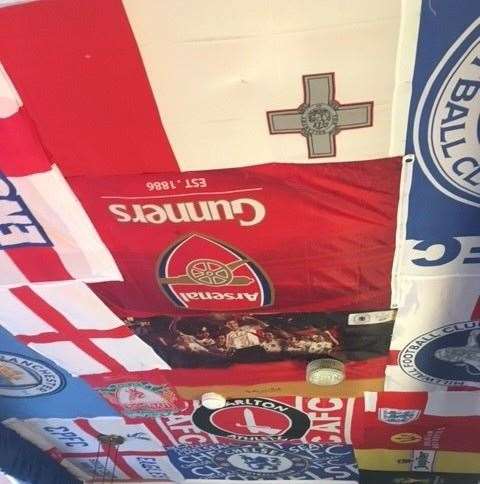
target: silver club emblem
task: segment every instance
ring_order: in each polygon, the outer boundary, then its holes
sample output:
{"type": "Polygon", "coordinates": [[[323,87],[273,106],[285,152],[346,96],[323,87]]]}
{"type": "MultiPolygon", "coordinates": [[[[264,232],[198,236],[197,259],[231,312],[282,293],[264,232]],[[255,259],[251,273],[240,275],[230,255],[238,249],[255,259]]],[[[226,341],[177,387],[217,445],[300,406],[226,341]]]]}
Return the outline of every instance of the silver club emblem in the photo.
{"type": "Polygon", "coordinates": [[[335,137],[342,130],[370,127],[373,123],[373,102],[352,103],[343,105],[335,101],[335,86],[333,73],[303,75],[304,102],[297,109],[289,109],[268,111],[267,116],[270,134],[301,134],[307,139],[308,157],[315,158],[332,157],[336,156],[336,148],[335,137]]]}

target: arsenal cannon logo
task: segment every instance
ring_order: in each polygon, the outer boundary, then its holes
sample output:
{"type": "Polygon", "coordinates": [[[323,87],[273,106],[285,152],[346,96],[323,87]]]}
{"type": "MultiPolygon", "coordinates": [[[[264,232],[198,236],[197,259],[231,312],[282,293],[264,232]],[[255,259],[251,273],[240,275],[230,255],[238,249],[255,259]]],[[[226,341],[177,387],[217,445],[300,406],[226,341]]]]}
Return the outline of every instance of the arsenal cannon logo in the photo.
{"type": "Polygon", "coordinates": [[[157,267],[157,279],[161,288],[167,297],[177,306],[183,308],[215,311],[228,310],[242,310],[268,306],[273,303],[273,290],[267,277],[257,263],[237,250],[222,242],[197,234],[192,234],[177,241],[160,257],[157,267]]]}

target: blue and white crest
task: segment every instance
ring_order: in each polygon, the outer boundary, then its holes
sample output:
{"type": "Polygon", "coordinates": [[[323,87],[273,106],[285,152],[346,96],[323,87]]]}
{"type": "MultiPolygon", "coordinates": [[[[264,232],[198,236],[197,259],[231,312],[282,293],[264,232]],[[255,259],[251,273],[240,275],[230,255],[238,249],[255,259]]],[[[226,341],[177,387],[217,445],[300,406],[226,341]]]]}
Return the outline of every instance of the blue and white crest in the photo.
{"type": "Polygon", "coordinates": [[[476,19],[458,38],[440,61],[428,80],[419,101],[414,121],[413,138],[415,153],[424,172],[435,187],[451,198],[470,205],[480,206],[480,28],[480,19],[476,19]]]}
{"type": "Polygon", "coordinates": [[[413,421],[417,420],[420,415],[421,411],[417,409],[405,409],[383,408],[378,409],[378,419],[388,424],[395,425],[401,425],[413,422],[413,421]]]}
{"type": "Polygon", "coordinates": [[[467,386],[480,387],[480,321],[470,321],[459,323],[453,323],[424,334],[411,341],[401,352],[399,358],[399,363],[403,371],[413,378],[427,383],[451,386],[467,386]]]}
{"type": "Polygon", "coordinates": [[[293,474],[298,475],[302,475],[307,468],[309,464],[307,460],[301,456],[270,448],[250,446],[244,447],[234,447],[218,454],[213,459],[216,464],[222,466],[235,469],[240,473],[244,473],[251,476],[262,477],[267,479],[271,476],[283,475],[284,476],[293,474]]]}
{"type": "Polygon", "coordinates": [[[178,469],[185,479],[214,479],[218,481],[238,480],[259,481],[263,480],[287,482],[296,480],[317,481],[327,479],[330,483],[337,480],[346,481],[357,481],[358,470],[351,446],[334,444],[296,444],[274,443],[269,443],[233,445],[219,444],[181,445],[170,448],[167,452],[171,463],[178,469]]]}
{"type": "Polygon", "coordinates": [[[43,361],[32,359],[19,354],[3,352],[0,355],[0,396],[5,397],[27,397],[27,398],[56,393],[63,389],[65,382],[64,376],[43,361]]]}

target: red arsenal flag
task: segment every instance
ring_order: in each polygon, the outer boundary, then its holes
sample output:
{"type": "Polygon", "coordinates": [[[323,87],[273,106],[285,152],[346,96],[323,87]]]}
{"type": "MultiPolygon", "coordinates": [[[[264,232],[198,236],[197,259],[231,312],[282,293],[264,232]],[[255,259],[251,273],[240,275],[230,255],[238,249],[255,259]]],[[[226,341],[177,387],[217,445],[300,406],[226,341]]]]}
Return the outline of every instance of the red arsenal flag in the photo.
{"type": "Polygon", "coordinates": [[[394,248],[397,204],[401,166],[400,159],[393,158],[347,164],[281,165],[273,164],[244,168],[188,173],[163,173],[126,176],[94,177],[71,177],[69,181],[117,262],[126,282],[94,284],[91,288],[122,316],[153,316],[159,314],[183,314],[187,312],[264,311],[342,311],[383,309],[390,306],[390,278],[394,248]]]}

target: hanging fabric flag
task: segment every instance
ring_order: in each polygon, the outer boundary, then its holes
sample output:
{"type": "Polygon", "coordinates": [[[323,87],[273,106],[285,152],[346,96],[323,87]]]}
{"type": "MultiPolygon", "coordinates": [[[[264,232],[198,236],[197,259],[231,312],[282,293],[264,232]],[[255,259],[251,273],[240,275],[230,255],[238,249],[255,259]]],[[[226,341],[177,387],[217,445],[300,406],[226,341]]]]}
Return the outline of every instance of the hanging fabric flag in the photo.
{"type": "MultiPolygon", "coordinates": [[[[378,484],[390,484],[392,476],[406,479],[413,478],[417,484],[422,478],[426,484],[436,484],[442,480],[431,481],[426,480],[431,476],[430,472],[436,473],[446,473],[453,478],[458,474],[459,481],[449,481],[455,484],[475,484],[479,483],[476,477],[480,472],[480,453],[470,452],[435,451],[432,455],[416,450],[377,449],[355,449],[355,454],[358,465],[362,470],[381,471],[388,472],[390,480],[384,481],[380,480],[378,484]],[[432,462],[431,471],[413,470],[419,468],[418,464],[422,465],[425,461],[432,462]],[[421,471],[424,475],[418,475],[421,471]],[[471,475],[470,479],[467,474],[471,475]]],[[[376,473],[367,472],[365,478],[374,477],[376,473]]],[[[373,480],[367,482],[378,482],[373,480]]],[[[448,480],[444,483],[449,484],[448,480]]]]}
{"type": "Polygon", "coordinates": [[[364,441],[356,444],[358,448],[403,449],[411,449],[424,452],[426,460],[423,465],[425,472],[432,471],[435,452],[439,450],[457,452],[480,452],[480,444],[477,437],[480,429],[480,406],[477,395],[473,392],[448,392],[412,393],[384,392],[380,393],[366,392],[365,397],[365,406],[366,412],[364,417],[365,435],[364,441]]]}
{"type": "MultiPolygon", "coordinates": [[[[365,412],[362,424],[364,431],[363,440],[355,443],[355,453],[360,469],[408,473],[414,472],[419,481],[434,472],[480,474],[480,448],[477,436],[480,428],[480,406],[476,392],[430,392],[406,393],[386,392],[377,394],[366,392],[365,397],[365,412]]],[[[470,482],[467,477],[458,476],[458,482],[470,482]]],[[[408,479],[408,474],[403,475],[408,479]]]]}
{"type": "Polygon", "coordinates": [[[106,435],[116,434],[126,439],[120,448],[124,452],[159,452],[164,451],[163,444],[149,430],[144,424],[126,423],[121,417],[100,417],[88,419],[36,419],[20,420],[14,419],[7,421],[6,425],[21,434],[26,432],[38,436],[38,445],[42,446],[45,440],[59,452],[63,455],[90,454],[97,452],[98,446],[97,436],[101,434],[106,435]]]}
{"type": "Polygon", "coordinates": [[[86,476],[100,478],[105,475],[110,480],[112,475],[117,479],[135,480],[145,478],[179,482],[174,478],[179,474],[170,463],[162,443],[154,433],[142,423],[131,423],[119,418],[102,417],[87,419],[34,419],[22,420],[12,419],[6,422],[6,425],[51,455],[74,474],[81,478],[86,476]],[[111,443],[108,438],[114,437],[111,443]]]}
{"type": "Polygon", "coordinates": [[[109,374],[98,374],[85,376],[84,379],[106,399],[121,415],[133,419],[153,419],[174,414],[182,410],[186,403],[178,397],[176,390],[171,384],[171,371],[152,370],[140,372],[136,371],[115,375],[109,374]]]}
{"type": "Polygon", "coordinates": [[[40,354],[27,347],[18,341],[4,329],[0,327],[0,420],[12,418],[57,417],[73,418],[79,416],[92,417],[100,414],[105,416],[116,415],[115,411],[101,398],[90,389],[86,383],[79,379],[73,377],[62,368],[40,354]]]}
{"type": "Polygon", "coordinates": [[[158,356],[97,298],[87,285],[73,280],[70,284],[56,285],[38,285],[0,291],[0,320],[3,326],[29,347],[54,361],[73,375],[86,375],[103,373],[124,374],[130,371],[138,371],[158,369],[169,369],[168,365],[158,356]]]}
{"type": "Polygon", "coordinates": [[[300,395],[323,396],[361,396],[365,390],[376,391],[382,390],[395,311],[377,311],[365,313],[271,313],[267,314],[245,313],[219,313],[181,317],[160,316],[151,318],[126,318],[126,324],[164,360],[173,368],[166,376],[184,398],[191,398],[209,391],[217,391],[225,396],[251,395],[255,392],[264,396],[300,395]],[[335,358],[341,366],[337,375],[344,380],[333,386],[312,385],[305,376],[308,361],[319,358],[335,358]],[[200,370],[192,377],[192,369],[200,370]]]}
{"type": "Polygon", "coordinates": [[[90,287],[118,314],[124,317],[207,311],[215,312],[255,310],[305,311],[382,310],[390,308],[390,282],[395,239],[395,225],[401,168],[399,157],[347,164],[298,166],[294,164],[270,165],[184,174],[163,173],[144,175],[101,177],[72,177],[69,181],[119,265],[125,279],[124,283],[95,284],[90,287]]]}
{"type": "Polygon", "coordinates": [[[56,166],[48,159],[32,124],[5,72],[0,64],[0,264],[2,268],[0,275],[0,287],[12,287],[34,283],[45,283],[76,279],[90,282],[122,279],[112,257],[98,236],[93,226],[56,166]]]}
{"type": "Polygon", "coordinates": [[[394,391],[421,391],[456,390],[480,387],[480,278],[464,277],[402,277],[402,295],[391,342],[389,365],[386,370],[386,389],[394,391]]]}
{"type": "Polygon", "coordinates": [[[478,323],[472,321],[480,318],[478,302],[480,291],[480,174],[478,122],[480,113],[480,34],[479,3],[467,0],[452,2],[423,2],[412,87],[412,94],[405,151],[408,155],[404,170],[405,190],[401,203],[393,285],[393,301],[399,308],[392,339],[391,365],[387,370],[386,389],[402,391],[421,390],[429,391],[479,387],[480,350],[478,323]]]}
{"type": "Polygon", "coordinates": [[[262,480],[287,482],[291,480],[323,482],[324,480],[332,483],[338,480],[345,484],[358,482],[359,473],[351,446],[338,444],[290,444],[267,442],[269,443],[243,444],[232,446],[221,444],[215,444],[195,446],[184,445],[168,448],[168,454],[173,465],[183,474],[185,481],[202,479],[215,480],[222,480],[253,481],[262,480]]]}
{"type": "Polygon", "coordinates": [[[396,54],[401,51],[414,56],[419,15],[417,2],[370,0],[369,8],[347,2],[343,8],[327,1],[306,0],[298,4],[283,0],[274,3],[249,0],[247,5],[230,0],[194,2],[185,10],[182,0],[173,0],[166,5],[156,0],[104,0],[99,10],[93,2],[56,0],[29,4],[0,12],[0,29],[3,34],[0,56],[17,84],[46,145],[66,176],[166,172],[228,168],[275,162],[309,163],[366,160],[404,154],[397,141],[405,136],[411,66],[396,54]],[[34,37],[24,32],[37,32],[34,37]]]}
{"type": "Polygon", "coordinates": [[[215,410],[208,409],[195,400],[186,402],[185,408],[179,413],[156,420],[156,424],[170,445],[223,443],[228,444],[293,441],[305,443],[329,444],[334,443],[345,443],[350,444],[361,439],[362,428],[361,421],[363,413],[363,399],[322,398],[295,396],[276,397],[273,399],[253,397],[227,399],[226,406],[215,410]]]}
{"type": "Polygon", "coordinates": [[[65,458],[61,462],[72,474],[85,481],[92,480],[97,481],[104,476],[109,481],[114,480],[133,481],[138,482],[138,480],[152,480],[156,483],[167,482],[165,483],[181,482],[181,476],[171,464],[165,453],[149,454],[139,454],[131,453],[126,455],[118,454],[115,459],[107,456],[104,450],[101,455],[83,456],[78,456],[65,458]]]}
{"type": "Polygon", "coordinates": [[[97,435],[116,434],[126,438],[121,451],[128,452],[157,452],[165,447],[187,444],[235,444],[282,443],[294,440],[297,444],[315,443],[320,444],[349,444],[361,441],[362,433],[363,399],[322,398],[293,396],[271,399],[255,397],[228,399],[225,407],[215,410],[210,410],[200,404],[198,400],[181,400],[181,410],[175,414],[157,418],[133,418],[107,417],[84,419],[32,419],[24,420],[10,419],[6,424],[44,449],[54,447],[66,458],[78,453],[89,454],[97,452],[97,435]]]}

